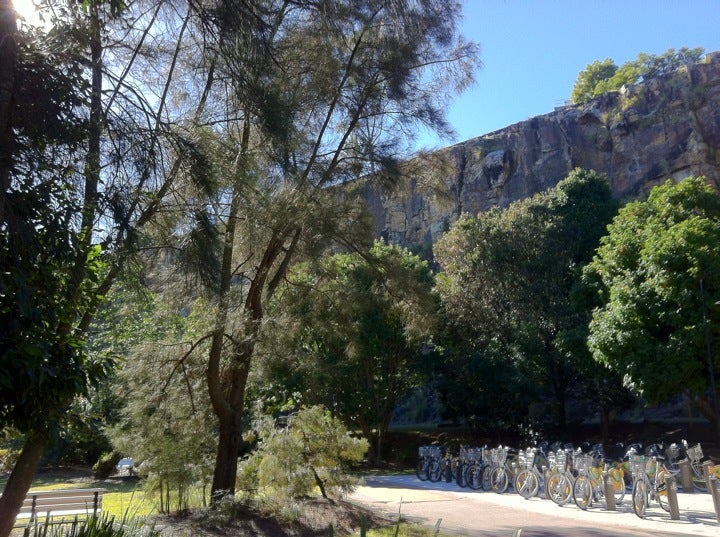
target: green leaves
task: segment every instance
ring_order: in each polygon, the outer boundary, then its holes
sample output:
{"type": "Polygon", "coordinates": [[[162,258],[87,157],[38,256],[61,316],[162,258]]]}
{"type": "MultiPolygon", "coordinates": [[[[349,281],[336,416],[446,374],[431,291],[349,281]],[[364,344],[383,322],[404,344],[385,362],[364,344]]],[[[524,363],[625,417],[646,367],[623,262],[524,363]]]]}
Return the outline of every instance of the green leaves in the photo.
{"type": "Polygon", "coordinates": [[[298,380],[305,401],[324,404],[336,411],[348,421],[358,424],[368,436],[381,435],[387,428],[391,414],[399,397],[415,387],[423,376],[424,348],[430,341],[435,326],[436,298],[432,292],[433,276],[427,264],[403,248],[378,241],[368,252],[336,255],[322,259],[316,266],[304,266],[291,277],[293,284],[282,298],[286,313],[292,315],[295,327],[286,346],[296,350],[293,357],[285,357],[284,363],[276,364],[274,379],[282,372],[285,378],[298,380]]]}
{"type": "Polygon", "coordinates": [[[259,487],[281,502],[285,500],[313,495],[318,487],[324,497],[336,497],[353,490],[358,483],[358,479],[349,473],[349,464],[361,462],[368,449],[368,440],[353,437],[339,419],[334,417],[322,405],[303,408],[287,418],[285,426],[279,426],[272,418],[265,416],[256,417],[255,427],[258,437],[257,449],[242,462],[239,472],[241,488],[248,490],[259,487]]]}
{"type": "Polygon", "coordinates": [[[708,385],[704,310],[708,312],[707,320],[711,328],[710,341],[714,349],[720,317],[714,302],[719,299],[720,283],[720,196],[701,178],[688,178],[678,184],[668,182],[654,189],[646,202],[635,202],[624,207],[610,226],[596,257],[586,270],[587,275],[593,275],[601,280],[604,288],[602,305],[595,311],[590,327],[589,345],[596,359],[628,377],[649,401],[663,401],[685,391],[696,397],[703,397],[708,385]]]}
{"type": "MultiPolygon", "coordinates": [[[[513,368],[527,383],[545,390],[561,405],[570,386],[576,382],[583,364],[589,357],[582,343],[589,312],[574,301],[579,268],[590,260],[606,225],[615,213],[617,205],[612,198],[607,180],[594,172],[577,169],[554,189],[514,204],[504,210],[496,209],[480,214],[476,218],[464,217],[436,244],[435,255],[444,272],[438,279],[438,288],[449,324],[450,346],[468,347],[466,353],[479,353],[495,368],[508,368],[507,377],[512,377],[513,368]]],[[[461,363],[450,369],[466,370],[461,363]]],[[[467,375],[462,375],[458,382],[467,382],[467,375]]],[[[558,417],[562,421],[564,417],[562,410],[558,417]]]]}
{"type": "Polygon", "coordinates": [[[624,84],[632,84],[673,71],[684,65],[699,62],[704,53],[704,49],[683,47],[676,52],[673,48],[660,55],[640,53],[636,60],[627,62],[618,68],[614,62],[608,58],[602,61],[597,60],[590,64],[578,74],[571,96],[572,102],[576,104],[584,103],[606,92],[619,90],[624,84]]]}

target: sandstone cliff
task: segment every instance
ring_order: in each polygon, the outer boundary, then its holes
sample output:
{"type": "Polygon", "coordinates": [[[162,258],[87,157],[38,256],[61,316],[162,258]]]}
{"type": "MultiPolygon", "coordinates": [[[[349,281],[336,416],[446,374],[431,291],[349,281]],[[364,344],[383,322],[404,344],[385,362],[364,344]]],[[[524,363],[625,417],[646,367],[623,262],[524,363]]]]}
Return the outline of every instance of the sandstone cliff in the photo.
{"type": "Polygon", "coordinates": [[[644,195],[654,186],[669,178],[679,180],[691,175],[704,176],[716,185],[720,184],[720,52],[708,55],[704,63],[690,65],[672,73],[603,96],[584,105],[566,106],[555,111],[455,145],[438,152],[449,164],[441,178],[436,177],[432,187],[424,179],[411,179],[391,191],[379,186],[364,186],[363,196],[375,218],[377,234],[392,242],[426,249],[463,213],[477,214],[494,206],[504,206],[552,187],[577,167],[592,169],[607,175],[616,197],[625,199],[644,195]]]}

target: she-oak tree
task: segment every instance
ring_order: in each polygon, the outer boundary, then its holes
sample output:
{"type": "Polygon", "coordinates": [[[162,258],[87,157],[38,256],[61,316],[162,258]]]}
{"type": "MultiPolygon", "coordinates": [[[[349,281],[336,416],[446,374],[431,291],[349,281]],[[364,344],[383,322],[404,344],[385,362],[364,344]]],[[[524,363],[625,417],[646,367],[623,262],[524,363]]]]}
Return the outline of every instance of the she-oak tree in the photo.
{"type": "MultiPolygon", "coordinates": [[[[207,100],[202,91],[190,108],[170,108],[177,95],[172,88],[180,73],[177,60],[186,48],[191,10],[178,14],[174,7],[162,2],[146,6],[140,2],[92,1],[81,3],[50,0],[40,6],[51,26],[42,30],[17,26],[10,2],[0,2],[2,65],[0,72],[0,178],[0,399],[0,426],[13,428],[24,434],[25,444],[0,498],[0,536],[8,535],[45,449],[61,429],[74,398],[87,396],[113,365],[112,358],[87,354],[84,344],[97,308],[120,274],[131,265],[140,245],[150,245],[144,229],[156,218],[194,153],[179,124],[181,116],[200,116],[207,100]]],[[[198,69],[194,79],[201,87],[212,79],[212,69],[198,69]]]]}
{"type": "Polygon", "coordinates": [[[460,3],[435,0],[348,0],[327,2],[268,2],[241,3],[245,9],[223,2],[210,18],[231,97],[226,103],[227,119],[211,138],[220,188],[203,206],[216,209],[203,222],[214,222],[220,237],[216,268],[206,272],[216,291],[214,328],[207,340],[207,379],[211,402],[219,424],[219,440],[212,487],[213,499],[233,493],[241,444],[247,381],[267,319],[266,309],[294,258],[316,255],[333,242],[353,249],[368,239],[361,224],[363,216],[350,189],[341,197],[333,187],[369,174],[381,180],[393,181],[400,173],[401,143],[419,125],[448,133],[442,106],[450,94],[467,86],[477,65],[476,46],[457,38],[456,25],[460,11],[460,3]]]}

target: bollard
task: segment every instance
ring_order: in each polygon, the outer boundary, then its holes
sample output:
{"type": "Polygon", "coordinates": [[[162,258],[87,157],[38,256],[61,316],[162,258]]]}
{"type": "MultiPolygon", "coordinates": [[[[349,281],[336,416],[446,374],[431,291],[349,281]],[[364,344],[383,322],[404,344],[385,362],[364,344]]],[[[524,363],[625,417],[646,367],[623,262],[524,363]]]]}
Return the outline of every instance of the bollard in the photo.
{"type": "Polygon", "coordinates": [[[703,476],[704,476],[706,485],[708,492],[711,492],[710,482],[710,478],[711,474],[710,470],[713,465],[712,461],[709,460],[702,463],[703,476]]]}
{"type": "Polygon", "coordinates": [[[702,464],[703,472],[705,478],[708,491],[711,493],[712,497],[717,520],[720,522],[720,492],[717,490],[715,477],[711,475],[710,469],[713,465],[711,461],[706,461],[702,464]]]}
{"type": "Polygon", "coordinates": [[[682,459],[679,463],[681,482],[683,492],[688,493],[694,493],[694,487],[692,470],[690,462],[688,459],[682,459]]]}
{"type": "Polygon", "coordinates": [[[715,508],[716,518],[720,524],[720,491],[718,488],[717,477],[716,479],[714,475],[709,479],[709,483],[713,497],[713,503],[715,508]]]}
{"type": "Polygon", "coordinates": [[[667,493],[667,499],[669,507],[670,513],[670,518],[673,520],[679,520],[680,517],[679,510],[677,494],[677,482],[675,478],[671,475],[666,475],[664,480],[667,493]]]}
{"type": "Polygon", "coordinates": [[[609,511],[615,511],[616,509],[614,479],[609,473],[603,477],[604,485],[604,492],[606,503],[606,509],[609,511]]]}

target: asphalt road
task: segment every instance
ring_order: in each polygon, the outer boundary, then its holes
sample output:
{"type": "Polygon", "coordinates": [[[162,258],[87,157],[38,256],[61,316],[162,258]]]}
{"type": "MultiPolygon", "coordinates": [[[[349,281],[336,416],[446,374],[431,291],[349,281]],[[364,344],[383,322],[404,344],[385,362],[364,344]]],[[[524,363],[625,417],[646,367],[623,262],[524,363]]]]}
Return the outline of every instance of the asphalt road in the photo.
{"type": "Polygon", "coordinates": [[[514,493],[499,494],[461,488],[454,483],[432,483],[419,481],[414,475],[366,477],[364,485],[358,488],[348,499],[394,518],[400,513],[403,519],[432,527],[440,520],[440,531],[469,537],[482,536],[510,537],[515,529],[522,529],[522,537],[580,536],[595,537],[651,537],[705,536],[720,537],[720,526],[716,517],[711,495],[706,493],[678,494],[680,520],[671,520],[670,515],[655,504],[648,509],[646,518],[641,519],[634,514],[627,495],[616,511],[607,511],[601,506],[582,511],[572,503],[561,507],[549,500],[537,498],[526,500],[514,493]]]}

